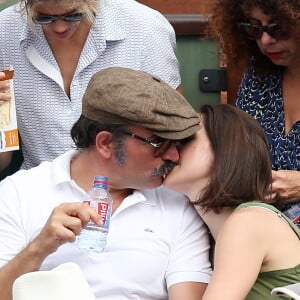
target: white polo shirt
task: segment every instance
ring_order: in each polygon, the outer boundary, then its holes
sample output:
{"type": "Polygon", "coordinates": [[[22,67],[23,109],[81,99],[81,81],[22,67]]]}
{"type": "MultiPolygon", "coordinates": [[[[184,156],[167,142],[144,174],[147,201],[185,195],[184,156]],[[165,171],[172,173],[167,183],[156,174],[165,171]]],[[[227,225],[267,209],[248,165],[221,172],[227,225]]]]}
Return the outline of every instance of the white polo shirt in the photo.
{"type": "MultiPolygon", "coordinates": [[[[112,217],[108,237],[108,243],[105,252],[101,254],[90,254],[79,250],[75,242],[62,245],[56,252],[47,257],[42,265],[41,270],[49,270],[62,263],[72,261],[80,265],[97,298],[106,300],[139,299],[168,299],[167,288],[176,283],[188,281],[209,282],[211,274],[209,259],[209,244],[206,227],[193,208],[189,205],[184,197],[163,187],[151,190],[137,191],[125,198],[112,217]]],[[[44,162],[39,166],[26,171],[22,170],[7,178],[0,183],[1,204],[0,209],[0,266],[4,265],[20,252],[42,229],[54,207],[63,202],[71,202],[82,201],[85,193],[70,177],[70,160],[75,151],[70,151],[59,157],[52,162],[44,162]]]]}

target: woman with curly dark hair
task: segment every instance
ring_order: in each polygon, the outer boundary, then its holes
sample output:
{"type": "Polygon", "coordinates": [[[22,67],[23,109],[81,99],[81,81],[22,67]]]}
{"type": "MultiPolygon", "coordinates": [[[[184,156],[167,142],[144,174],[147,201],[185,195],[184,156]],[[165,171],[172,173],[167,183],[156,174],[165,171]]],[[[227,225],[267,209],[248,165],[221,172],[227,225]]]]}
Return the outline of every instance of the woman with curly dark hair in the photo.
{"type": "Polygon", "coordinates": [[[239,68],[246,67],[244,75],[238,91],[236,105],[256,118],[266,132],[271,148],[273,188],[274,195],[284,198],[285,204],[281,209],[300,227],[300,95],[300,2],[296,0],[218,0],[212,22],[215,31],[220,39],[221,51],[229,66],[239,68]]]}

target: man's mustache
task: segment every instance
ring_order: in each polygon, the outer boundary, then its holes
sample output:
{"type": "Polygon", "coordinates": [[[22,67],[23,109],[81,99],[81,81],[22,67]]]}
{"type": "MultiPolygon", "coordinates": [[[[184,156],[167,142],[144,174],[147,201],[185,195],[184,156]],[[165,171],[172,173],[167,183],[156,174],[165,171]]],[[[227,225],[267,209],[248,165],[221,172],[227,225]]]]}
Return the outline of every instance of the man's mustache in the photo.
{"type": "Polygon", "coordinates": [[[171,161],[168,161],[166,162],[161,166],[155,169],[154,170],[152,174],[152,175],[156,176],[165,175],[172,171],[172,170],[176,165],[176,163],[171,161]]]}

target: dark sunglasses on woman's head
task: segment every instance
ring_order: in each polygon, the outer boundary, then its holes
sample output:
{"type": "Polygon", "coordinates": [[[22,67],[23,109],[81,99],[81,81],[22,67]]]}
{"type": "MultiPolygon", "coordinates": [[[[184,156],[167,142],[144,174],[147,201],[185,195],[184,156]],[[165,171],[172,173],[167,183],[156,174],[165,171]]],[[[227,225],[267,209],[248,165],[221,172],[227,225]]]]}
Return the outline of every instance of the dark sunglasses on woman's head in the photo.
{"type": "Polygon", "coordinates": [[[33,22],[40,25],[44,25],[52,23],[59,19],[61,19],[67,22],[77,22],[83,20],[86,16],[86,14],[81,12],[77,12],[79,13],[75,13],[60,15],[41,15],[33,16],[32,18],[33,22]]]}
{"type": "Polygon", "coordinates": [[[271,37],[277,40],[286,40],[290,38],[290,32],[284,28],[277,24],[272,24],[261,26],[263,25],[257,25],[249,23],[238,23],[238,28],[243,30],[247,35],[249,39],[257,40],[261,39],[264,32],[268,33],[271,37]]]}

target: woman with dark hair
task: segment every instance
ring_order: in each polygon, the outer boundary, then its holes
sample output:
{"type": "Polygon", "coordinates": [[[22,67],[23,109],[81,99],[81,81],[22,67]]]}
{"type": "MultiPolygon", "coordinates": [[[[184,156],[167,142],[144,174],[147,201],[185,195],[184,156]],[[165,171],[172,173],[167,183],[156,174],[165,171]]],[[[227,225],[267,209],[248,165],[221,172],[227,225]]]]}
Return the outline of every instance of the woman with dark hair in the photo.
{"type": "Polygon", "coordinates": [[[220,104],[215,106],[205,105],[201,107],[200,114],[202,121],[202,127],[196,134],[194,138],[183,146],[180,152],[180,162],[166,178],[164,182],[165,186],[185,194],[208,226],[216,242],[213,277],[202,300],[243,300],[272,299],[271,290],[276,287],[300,282],[300,232],[293,222],[276,208],[281,203],[270,197],[269,187],[272,181],[271,164],[267,139],[259,123],[245,112],[231,105],[220,104]],[[273,205],[265,203],[267,198],[273,205]]]}
{"type": "Polygon", "coordinates": [[[245,73],[239,88],[236,105],[257,119],[267,135],[271,149],[273,186],[273,196],[280,196],[285,202],[285,206],[281,209],[300,227],[300,121],[300,55],[300,2],[295,0],[217,0],[216,10],[213,19],[213,26],[221,42],[221,50],[228,65],[235,68],[245,68],[245,73]]]}

